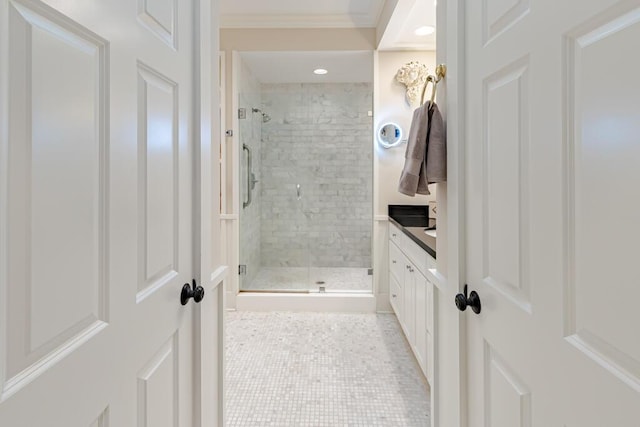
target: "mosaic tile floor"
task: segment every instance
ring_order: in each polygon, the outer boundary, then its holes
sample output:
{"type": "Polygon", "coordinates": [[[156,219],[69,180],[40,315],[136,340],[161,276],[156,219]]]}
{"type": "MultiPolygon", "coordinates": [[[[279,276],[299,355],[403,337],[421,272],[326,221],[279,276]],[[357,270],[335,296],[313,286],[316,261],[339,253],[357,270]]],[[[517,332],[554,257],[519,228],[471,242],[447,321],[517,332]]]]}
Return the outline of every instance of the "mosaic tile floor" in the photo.
{"type": "Polygon", "coordinates": [[[242,290],[309,290],[318,291],[319,286],[324,286],[327,291],[372,291],[372,276],[368,275],[368,268],[324,268],[314,267],[310,268],[292,267],[261,267],[255,278],[248,286],[243,286],[242,290]],[[321,281],[325,283],[315,283],[321,281]]]}
{"type": "Polygon", "coordinates": [[[227,426],[232,427],[276,426],[281,427],[355,427],[400,426],[425,427],[429,425],[430,409],[428,385],[421,372],[402,333],[396,317],[391,314],[279,313],[227,312],[226,346],[227,426]]]}

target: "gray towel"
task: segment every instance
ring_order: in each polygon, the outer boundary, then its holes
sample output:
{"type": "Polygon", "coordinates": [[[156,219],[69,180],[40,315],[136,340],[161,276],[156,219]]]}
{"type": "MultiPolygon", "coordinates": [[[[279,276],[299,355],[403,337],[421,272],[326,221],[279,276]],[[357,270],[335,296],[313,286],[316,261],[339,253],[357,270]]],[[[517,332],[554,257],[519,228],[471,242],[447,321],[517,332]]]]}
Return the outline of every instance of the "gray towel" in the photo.
{"type": "Polygon", "coordinates": [[[426,170],[426,179],[429,184],[441,182],[446,182],[447,178],[447,164],[446,141],[446,131],[443,119],[436,104],[434,103],[431,110],[430,127],[427,139],[426,170]]]}
{"type": "Polygon", "coordinates": [[[427,184],[446,181],[446,143],[444,123],[437,106],[428,102],[415,110],[410,129],[407,148],[405,155],[405,164],[401,176],[398,191],[405,195],[412,196],[416,194],[430,194],[427,184]]]}

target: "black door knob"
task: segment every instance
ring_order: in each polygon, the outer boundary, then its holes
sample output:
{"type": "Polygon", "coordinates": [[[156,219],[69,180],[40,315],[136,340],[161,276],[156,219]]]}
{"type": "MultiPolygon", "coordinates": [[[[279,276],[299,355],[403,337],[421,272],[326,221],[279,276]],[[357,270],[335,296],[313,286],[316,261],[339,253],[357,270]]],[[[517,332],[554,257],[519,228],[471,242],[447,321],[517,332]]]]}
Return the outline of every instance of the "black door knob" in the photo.
{"type": "Polygon", "coordinates": [[[455,300],[456,307],[461,311],[465,311],[468,306],[478,315],[481,311],[481,303],[480,298],[476,291],[472,291],[467,297],[467,293],[468,287],[465,283],[464,290],[464,294],[460,294],[456,295],[455,300]]]}
{"type": "Polygon", "coordinates": [[[196,282],[193,278],[192,285],[185,283],[181,291],[180,301],[183,306],[186,305],[189,299],[193,298],[196,303],[198,303],[202,301],[204,297],[205,292],[203,286],[196,286],[196,282]]]}

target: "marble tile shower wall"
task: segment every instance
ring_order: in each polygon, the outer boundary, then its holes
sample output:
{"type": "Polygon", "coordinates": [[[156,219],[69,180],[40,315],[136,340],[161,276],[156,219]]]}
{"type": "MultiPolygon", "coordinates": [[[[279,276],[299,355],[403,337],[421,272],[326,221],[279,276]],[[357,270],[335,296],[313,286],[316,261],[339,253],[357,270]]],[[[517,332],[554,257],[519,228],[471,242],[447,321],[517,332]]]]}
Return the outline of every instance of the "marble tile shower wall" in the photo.
{"type": "Polygon", "coordinates": [[[372,108],[372,85],[367,83],[343,84],[262,84],[262,106],[273,119],[262,126],[262,212],[261,245],[262,265],[266,267],[288,266],[337,267],[371,267],[371,242],[373,181],[372,158],[372,118],[367,115],[372,108]],[[296,184],[301,186],[302,199],[297,200],[296,184]]]}
{"type": "MultiPolygon", "coordinates": [[[[253,113],[251,108],[261,108],[261,90],[259,82],[244,63],[242,63],[240,75],[239,92],[239,100],[240,108],[244,108],[246,112],[246,119],[239,120],[240,143],[248,145],[252,151],[253,171],[256,175],[256,179],[260,180],[261,152],[261,138],[262,116],[258,113],[253,113]]],[[[248,207],[240,209],[240,263],[247,265],[247,275],[242,277],[242,283],[248,285],[255,277],[260,269],[261,259],[261,247],[260,243],[261,229],[261,216],[262,202],[260,181],[252,192],[252,202],[248,207]]],[[[247,161],[246,154],[240,146],[241,158],[241,195],[242,201],[247,201],[247,161]]]]}

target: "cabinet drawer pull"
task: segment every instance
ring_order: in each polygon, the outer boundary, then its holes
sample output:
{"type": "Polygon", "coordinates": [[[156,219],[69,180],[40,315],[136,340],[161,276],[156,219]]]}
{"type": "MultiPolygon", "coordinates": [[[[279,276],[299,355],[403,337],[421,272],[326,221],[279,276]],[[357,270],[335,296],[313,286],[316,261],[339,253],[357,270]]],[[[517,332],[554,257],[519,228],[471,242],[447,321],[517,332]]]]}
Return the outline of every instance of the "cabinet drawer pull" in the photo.
{"type": "Polygon", "coordinates": [[[396,237],[396,234],[394,233],[393,232],[392,237],[396,237]]]}
{"type": "Polygon", "coordinates": [[[392,294],[392,297],[395,298],[398,296],[396,294],[392,294]]]}
{"type": "Polygon", "coordinates": [[[395,264],[397,263],[396,260],[392,260],[392,263],[395,264]]]}

